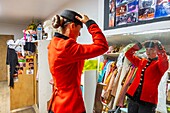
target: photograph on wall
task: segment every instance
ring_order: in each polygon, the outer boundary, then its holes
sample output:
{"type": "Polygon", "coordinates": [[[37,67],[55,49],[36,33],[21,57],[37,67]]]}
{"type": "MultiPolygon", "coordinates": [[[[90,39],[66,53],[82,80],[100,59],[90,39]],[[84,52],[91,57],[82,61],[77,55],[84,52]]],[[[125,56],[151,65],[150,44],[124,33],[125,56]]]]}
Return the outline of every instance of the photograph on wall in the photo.
{"type": "Polygon", "coordinates": [[[116,8],[116,26],[126,24],[127,22],[127,13],[126,15],[127,11],[127,5],[126,4],[121,6],[120,6],[116,8]]]}
{"type": "Polygon", "coordinates": [[[23,74],[24,70],[23,72],[23,67],[19,67],[18,70],[18,74],[23,74]]]}
{"type": "Polygon", "coordinates": [[[33,61],[33,56],[31,57],[26,57],[26,62],[33,62],[34,60],[33,61]]]}
{"type": "Polygon", "coordinates": [[[156,18],[165,17],[170,16],[170,1],[166,0],[157,0],[156,6],[155,17],[156,18]]]}
{"type": "Polygon", "coordinates": [[[120,6],[128,3],[128,0],[116,0],[116,7],[119,7],[120,6]]]}
{"type": "Polygon", "coordinates": [[[156,0],[139,0],[139,6],[138,17],[139,21],[145,20],[149,20],[154,18],[155,10],[155,8],[156,0]]]}
{"type": "Polygon", "coordinates": [[[127,14],[116,17],[116,26],[127,24],[127,15],[125,15],[127,14]]]}
{"type": "Polygon", "coordinates": [[[24,62],[17,62],[19,63],[19,67],[26,67],[26,63],[24,62]]]}
{"type": "Polygon", "coordinates": [[[143,24],[148,23],[163,21],[169,20],[170,12],[170,1],[168,0],[105,0],[104,3],[104,30],[112,29],[116,28],[126,27],[130,26],[143,24]],[[115,6],[115,8],[112,7],[115,6]]]}
{"type": "Polygon", "coordinates": [[[30,68],[29,67],[26,71],[26,74],[29,75],[31,74],[31,76],[34,72],[34,70],[30,68]]]}
{"type": "Polygon", "coordinates": [[[129,2],[127,6],[128,12],[138,12],[138,0],[134,0],[130,2],[129,2]]]}
{"type": "Polygon", "coordinates": [[[109,27],[114,27],[115,25],[115,1],[113,0],[109,0],[109,27]]]}
{"type": "Polygon", "coordinates": [[[119,16],[123,15],[127,13],[127,5],[126,4],[118,7],[116,7],[116,17],[119,16]]]}
{"type": "Polygon", "coordinates": [[[29,63],[29,68],[34,69],[34,63],[29,63]]]}
{"type": "Polygon", "coordinates": [[[138,16],[137,12],[131,12],[127,14],[127,24],[129,24],[136,23],[138,20],[138,16]]]}
{"type": "Polygon", "coordinates": [[[138,22],[138,0],[134,0],[130,2],[127,4],[128,13],[127,16],[127,23],[130,24],[138,22]]]}

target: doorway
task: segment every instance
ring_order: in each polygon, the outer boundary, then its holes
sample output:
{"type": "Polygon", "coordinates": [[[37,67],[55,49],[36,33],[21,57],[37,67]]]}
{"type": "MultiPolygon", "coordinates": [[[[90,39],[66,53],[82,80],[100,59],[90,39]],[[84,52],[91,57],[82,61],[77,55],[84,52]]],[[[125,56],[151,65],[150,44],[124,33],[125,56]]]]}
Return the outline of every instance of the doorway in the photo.
{"type": "Polygon", "coordinates": [[[0,82],[3,81],[7,81],[7,70],[6,61],[7,47],[7,43],[6,45],[7,40],[14,39],[14,35],[0,35],[0,49],[1,53],[0,58],[0,65],[1,63],[0,68],[0,82]]]}

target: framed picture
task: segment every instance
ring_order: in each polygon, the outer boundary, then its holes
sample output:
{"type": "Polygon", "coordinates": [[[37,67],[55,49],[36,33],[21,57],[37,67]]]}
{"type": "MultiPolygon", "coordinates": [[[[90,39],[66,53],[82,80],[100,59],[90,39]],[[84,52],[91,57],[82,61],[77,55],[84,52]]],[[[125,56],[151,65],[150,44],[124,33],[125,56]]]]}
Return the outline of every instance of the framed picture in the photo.
{"type": "Polygon", "coordinates": [[[170,20],[170,2],[167,0],[104,0],[104,5],[103,10],[104,8],[103,22],[104,20],[103,29],[106,30],[115,29],[119,28],[132,26],[139,25],[156,22],[170,20]]]}

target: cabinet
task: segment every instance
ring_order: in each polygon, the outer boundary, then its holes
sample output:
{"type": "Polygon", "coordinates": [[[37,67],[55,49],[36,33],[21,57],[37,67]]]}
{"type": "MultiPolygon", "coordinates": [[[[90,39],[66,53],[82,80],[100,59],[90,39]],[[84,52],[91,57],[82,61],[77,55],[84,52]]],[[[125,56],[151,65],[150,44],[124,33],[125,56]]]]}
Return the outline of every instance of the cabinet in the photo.
{"type": "MultiPolygon", "coordinates": [[[[14,82],[14,88],[11,88],[10,91],[10,110],[12,110],[20,108],[24,108],[26,107],[35,105],[36,103],[35,98],[36,100],[35,90],[36,92],[36,72],[34,71],[32,73],[28,73],[29,69],[29,64],[30,62],[28,61],[25,62],[25,67],[23,67],[23,71],[22,73],[18,75],[18,80],[14,82]]],[[[33,62],[31,61],[34,65],[34,69],[35,71],[36,65],[36,57],[34,55],[30,57],[32,58],[30,59],[33,59],[33,62]]],[[[29,57],[26,57],[26,61],[28,58],[29,57]]]]}

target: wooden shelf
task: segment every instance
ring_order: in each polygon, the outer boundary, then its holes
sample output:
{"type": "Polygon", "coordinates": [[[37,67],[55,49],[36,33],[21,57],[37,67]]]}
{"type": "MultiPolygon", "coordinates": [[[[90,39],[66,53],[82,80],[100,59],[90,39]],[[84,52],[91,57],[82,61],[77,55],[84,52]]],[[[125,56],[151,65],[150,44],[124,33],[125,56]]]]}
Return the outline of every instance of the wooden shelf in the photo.
{"type": "Polygon", "coordinates": [[[97,84],[99,84],[100,85],[105,86],[107,85],[101,82],[97,84]]]}
{"type": "Polygon", "coordinates": [[[167,80],[167,83],[170,83],[170,80],[167,80]]]}
{"type": "Polygon", "coordinates": [[[119,53],[110,53],[102,55],[104,56],[104,59],[113,59],[118,57],[119,55],[119,53]]]}

